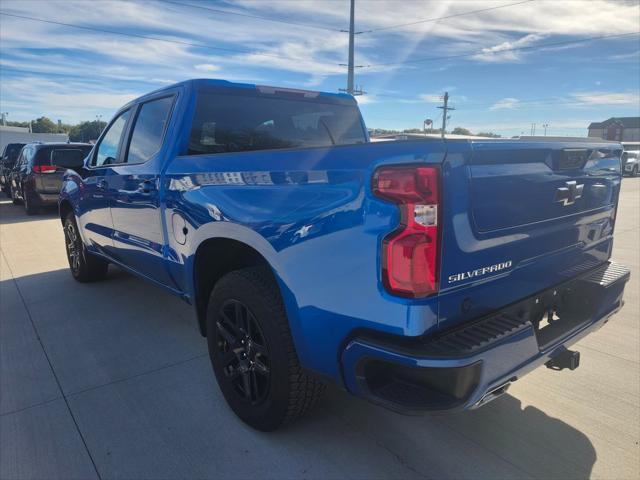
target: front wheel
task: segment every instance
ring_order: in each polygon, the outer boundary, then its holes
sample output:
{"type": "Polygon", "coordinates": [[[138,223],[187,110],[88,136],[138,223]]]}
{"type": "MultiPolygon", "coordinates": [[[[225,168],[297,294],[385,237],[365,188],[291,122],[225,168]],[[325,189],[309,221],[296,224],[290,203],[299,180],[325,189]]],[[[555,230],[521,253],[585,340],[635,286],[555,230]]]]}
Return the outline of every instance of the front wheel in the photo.
{"type": "Polygon", "coordinates": [[[240,419],[257,430],[270,431],[303,415],[315,405],[324,388],[324,384],[303,371],[298,360],[283,303],[278,288],[267,267],[253,267],[231,272],[218,281],[210,296],[207,312],[207,338],[211,362],[221,390],[230,407],[240,419]]]}
{"type": "Polygon", "coordinates": [[[101,280],[106,277],[108,269],[108,263],[88,252],[79,234],[74,215],[70,212],[65,219],[64,224],[65,245],[70,269],[74,279],[80,282],[89,282],[101,280]]]}

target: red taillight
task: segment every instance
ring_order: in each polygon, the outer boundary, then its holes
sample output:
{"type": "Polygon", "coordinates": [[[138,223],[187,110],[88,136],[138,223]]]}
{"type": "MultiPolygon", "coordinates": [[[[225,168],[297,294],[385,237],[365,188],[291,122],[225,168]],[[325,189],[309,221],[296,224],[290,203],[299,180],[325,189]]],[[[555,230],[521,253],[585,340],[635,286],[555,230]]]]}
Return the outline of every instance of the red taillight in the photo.
{"type": "Polygon", "coordinates": [[[57,167],[52,165],[34,165],[33,168],[33,172],[38,173],[52,173],[56,171],[57,167]]]}
{"type": "Polygon", "coordinates": [[[375,195],[398,205],[401,213],[401,227],[384,238],[382,246],[382,275],[385,286],[393,294],[412,298],[425,297],[438,291],[439,244],[438,217],[440,172],[438,168],[434,167],[400,166],[402,167],[382,167],[375,172],[373,180],[373,191],[375,195]]]}

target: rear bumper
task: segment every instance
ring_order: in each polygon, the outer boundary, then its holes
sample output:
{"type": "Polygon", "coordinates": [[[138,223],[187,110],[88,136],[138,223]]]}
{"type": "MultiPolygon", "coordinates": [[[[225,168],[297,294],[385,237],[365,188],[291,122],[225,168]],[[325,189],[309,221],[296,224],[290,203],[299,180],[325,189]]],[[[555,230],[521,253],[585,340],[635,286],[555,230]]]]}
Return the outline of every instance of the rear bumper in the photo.
{"type": "Polygon", "coordinates": [[[354,337],[346,346],[341,357],[345,384],[352,393],[390,409],[409,414],[443,411],[452,411],[476,408],[496,398],[507,390],[510,383],[565,351],[567,347],[601,326],[623,306],[622,295],[630,274],[627,268],[618,264],[608,262],[593,270],[478,320],[428,338],[412,339],[365,334],[354,337]],[[554,320],[542,328],[546,321],[540,319],[550,310],[557,313],[554,320]]]}
{"type": "Polygon", "coordinates": [[[57,193],[42,193],[34,191],[32,194],[32,201],[34,205],[45,206],[54,206],[58,204],[59,194],[57,193]]]}

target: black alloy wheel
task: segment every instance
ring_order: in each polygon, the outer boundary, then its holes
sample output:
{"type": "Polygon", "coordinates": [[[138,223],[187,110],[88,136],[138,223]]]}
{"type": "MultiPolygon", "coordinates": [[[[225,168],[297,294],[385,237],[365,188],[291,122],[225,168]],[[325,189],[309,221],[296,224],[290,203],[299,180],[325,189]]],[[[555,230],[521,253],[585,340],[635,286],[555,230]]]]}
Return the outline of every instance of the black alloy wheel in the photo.
{"type": "Polygon", "coordinates": [[[77,275],[80,269],[80,264],[82,252],[82,242],[76,230],[75,224],[71,222],[66,222],[64,229],[66,251],[70,268],[74,277],[77,275]]]}
{"type": "Polygon", "coordinates": [[[313,408],[324,390],[324,384],[301,368],[294,345],[283,301],[276,281],[269,266],[255,266],[229,272],[217,281],[209,297],[206,315],[206,331],[210,360],[222,394],[234,413],[242,420],[253,428],[263,431],[271,431],[302,416],[313,408]]]}
{"type": "Polygon", "coordinates": [[[63,226],[65,241],[65,246],[70,269],[73,277],[80,282],[89,282],[101,280],[106,277],[108,270],[108,262],[88,252],[83,242],[78,230],[74,215],[71,213],[65,218],[63,226]]]}
{"type": "Polygon", "coordinates": [[[218,336],[217,346],[223,371],[233,386],[240,399],[253,405],[261,403],[267,396],[270,385],[270,376],[269,357],[264,335],[254,315],[244,303],[234,299],[229,299],[220,308],[216,325],[218,336]]]}

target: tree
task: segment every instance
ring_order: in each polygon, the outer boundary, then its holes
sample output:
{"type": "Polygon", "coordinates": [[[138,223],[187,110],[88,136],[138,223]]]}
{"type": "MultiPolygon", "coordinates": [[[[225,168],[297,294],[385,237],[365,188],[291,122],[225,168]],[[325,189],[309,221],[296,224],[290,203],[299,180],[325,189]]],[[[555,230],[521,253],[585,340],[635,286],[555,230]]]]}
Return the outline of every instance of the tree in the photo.
{"type": "Polygon", "coordinates": [[[493,133],[494,132],[481,132],[477,134],[477,136],[493,138],[501,138],[501,135],[493,133]]]}
{"type": "Polygon", "coordinates": [[[69,134],[70,141],[79,142],[86,142],[97,139],[102,131],[107,126],[106,122],[98,120],[92,121],[84,121],[77,125],[71,127],[69,134]]]}
{"type": "Polygon", "coordinates": [[[48,118],[43,116],[31,122],[32,133],[58,133],[58,125],[48,118]]]}
{"type": "Polygon", "coordinates": [[[472,135],[471,131],[468,130],[468,129],[460,127],[456,127],[451,133],[453,134],[460,135],[472,135]]]}

